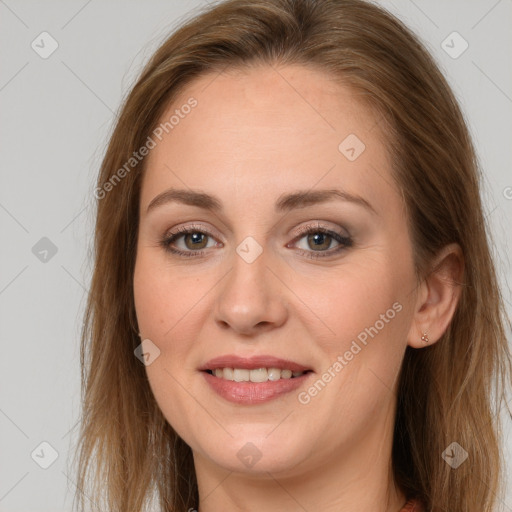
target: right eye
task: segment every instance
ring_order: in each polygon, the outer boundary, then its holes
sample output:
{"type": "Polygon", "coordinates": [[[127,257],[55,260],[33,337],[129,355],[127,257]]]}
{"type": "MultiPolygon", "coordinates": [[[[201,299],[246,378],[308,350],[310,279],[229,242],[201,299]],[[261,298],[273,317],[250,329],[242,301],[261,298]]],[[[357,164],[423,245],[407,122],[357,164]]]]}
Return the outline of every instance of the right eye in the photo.
{"type": "Polygon", "coordinates": [[[173,233],[172,232],[161,241],[161,244],[164,248],[168,252],[182,256],[191,257],[200,256],[204,254],[203,249],[214,247],[219,244],[214,242],[210,245],[208,245],[208,238],[213,238],[213,236],[207,232],[205,232],[193,227],[181,228],[177,232],[173,233]],[[178,241],[182,242],[181,246],[179,245],[178,241]]]}

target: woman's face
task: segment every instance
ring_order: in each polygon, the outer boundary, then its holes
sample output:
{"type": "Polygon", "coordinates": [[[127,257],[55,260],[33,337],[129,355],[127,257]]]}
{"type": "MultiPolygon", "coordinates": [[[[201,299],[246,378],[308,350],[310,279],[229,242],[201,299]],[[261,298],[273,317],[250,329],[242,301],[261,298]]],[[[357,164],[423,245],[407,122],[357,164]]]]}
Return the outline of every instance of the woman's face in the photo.
{"type": "Polygon", "coordinates": [[[150,357],[146,369],[152,391],[165,417],[193,451],[196,462],[235,471],[292,475],[344,460],[371,463],[390,448],[398,373],[411,330],[415,287],[411,246],[401,197],[394,184],[379,120],[349,91],[318,72],[297,65],[279,68],[261,67],[244,71],[205,75],[186,87],[161,119],[168,126],[153,133],[141,191],[140,220],[134,282],[135,302],[140,333],[150,357]]]}

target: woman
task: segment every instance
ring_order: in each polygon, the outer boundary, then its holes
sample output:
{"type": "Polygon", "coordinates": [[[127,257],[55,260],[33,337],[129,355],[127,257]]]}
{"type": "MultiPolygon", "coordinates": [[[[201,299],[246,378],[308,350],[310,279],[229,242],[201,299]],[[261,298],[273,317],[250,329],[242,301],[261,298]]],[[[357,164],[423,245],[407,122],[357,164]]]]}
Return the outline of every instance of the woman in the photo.
{"type": "Polygon", "coordinates": [[[274,510],[373,511],[495,511],[502,474],[498,427],[494,424],[511,372],[502,303],[488,244],[479,193],[479,174],[473,146],[457,102],[432,59],[411,32],[384,10],[360,0],[228,0],[204,11],[178,29],[155,53],[125,102],[105,156],[95,192],[98,199],[94,271],[82,341],[83,414],[77,496],[81,510],[90,499],[104,510],[141,511],[152,502],[162,511],[274,510]]]}

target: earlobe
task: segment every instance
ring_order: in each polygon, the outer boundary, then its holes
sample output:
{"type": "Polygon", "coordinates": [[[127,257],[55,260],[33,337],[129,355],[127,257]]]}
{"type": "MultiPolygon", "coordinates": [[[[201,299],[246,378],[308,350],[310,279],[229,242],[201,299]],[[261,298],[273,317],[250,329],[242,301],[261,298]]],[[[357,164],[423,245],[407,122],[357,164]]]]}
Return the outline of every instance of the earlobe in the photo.
{"type": "Polygon", "coordinates": [[[446,246],[439,252],[432,264],[431,269],[420,285],[410,330],[408,336],[408,344],[416,349],[431,345],[439,340],[447,329],[454,316],[461,293],[461,289],[464,272],[464,263],[462,251],[458,244],[453,243],[446,246]]]}

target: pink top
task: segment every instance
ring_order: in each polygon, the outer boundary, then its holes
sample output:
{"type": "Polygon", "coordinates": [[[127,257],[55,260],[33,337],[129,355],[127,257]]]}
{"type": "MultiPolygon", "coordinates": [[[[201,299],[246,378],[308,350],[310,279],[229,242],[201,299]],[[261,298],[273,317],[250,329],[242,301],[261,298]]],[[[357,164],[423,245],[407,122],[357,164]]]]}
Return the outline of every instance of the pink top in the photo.
{"type": "Polygon", "coordinates": [[[424,512],[424,509],[419,501],[415,499],[411,499],[407,501],[407,502],[404,506],[399,512],[424,512]]]}

